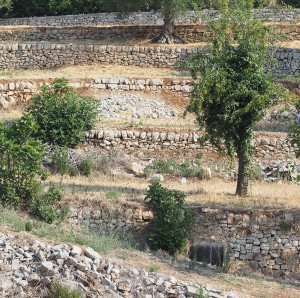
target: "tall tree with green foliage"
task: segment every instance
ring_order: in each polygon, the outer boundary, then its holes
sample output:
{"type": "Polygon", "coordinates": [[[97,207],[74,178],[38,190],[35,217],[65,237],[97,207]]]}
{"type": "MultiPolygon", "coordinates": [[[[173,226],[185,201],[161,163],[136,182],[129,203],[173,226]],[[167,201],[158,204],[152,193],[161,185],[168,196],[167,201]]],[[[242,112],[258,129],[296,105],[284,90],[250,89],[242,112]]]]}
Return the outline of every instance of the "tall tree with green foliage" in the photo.
{"type": "Polygon", "coordinates": [[[202,141],[208,140],[220,150],[225,151],[232,156],[236,155],[238,160],[238,175],[236,191],[236,195],[243,196],[248,194],[249,174],[249,169],[252,153],[252,143],[254,127],[257,122],[262,119],[265,109],[271,106],[274,102],[275,86],[271,74],[265,71],[271,58],[268,41],[270,29],[258,20],[254,20],[252,14],[253,0],[224,0],[220,8],[221,18],[209,25],[214,36],[211,46],[201,51],[190,60],[191,72],[195,82],[192,94],[192,98],[187,110],[196,114],[198,123],[205,131],[202,141]]]}

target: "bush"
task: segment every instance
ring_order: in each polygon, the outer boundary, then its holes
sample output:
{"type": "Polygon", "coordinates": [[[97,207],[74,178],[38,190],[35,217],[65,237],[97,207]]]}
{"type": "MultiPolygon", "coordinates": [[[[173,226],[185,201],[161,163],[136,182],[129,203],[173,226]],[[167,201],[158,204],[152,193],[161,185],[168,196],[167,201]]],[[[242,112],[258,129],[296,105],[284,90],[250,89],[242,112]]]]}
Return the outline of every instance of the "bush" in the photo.
{"type": "Polygon", "coordinates": [[[251,164],[249,167],[249,178],[252,180],[260,181],[264,179],[264,174],[261,168],[258,164],[251,164]]]}
{"type": "Polygon", "coordinates": [[[44,194],[38,197],[33,203],[33,210],[36,215],[42,220],[43,220],[48,223],[51,223],[57,218],[58,214],[56,209],[55,206],[56,203],[61,200],[62,196],[62,191],[61,187],[53,186],[51,186],[48,191],[44,194]]]}
{"type": "Polygon", "coordinates": [[[50,288],[48,293],[47,298],[84,298],[78,290],[70,290],[68,287],[58,283],[53,283],[50,288]]]}
{"type": "Polygon", "coordinates": [[[203,179],[204,177],[204,170],[202,166],[197,162],[193,163],[188,159],[184,159],[182,162],[178,163],[175,159],[171,158],[167,159],[169,160],[158,159],[154,160],[153,163],[146,167],[145,166],[144,173],[147,178],[155,172],[157,172],[161,174],[168,174],[174,176],[192,178],[196,178],[203,179]]]}
{"type": "Polygon", "coordinates": [[[87,156],[81,160],[79,164],[79,169],[80,173],[86,176],[90,176],[92,173],[94,169],[94,165],[93,158],[91,156],[87,156]]]}
{"type": "Polygon", "coordinates": [[[59,78],[54,81],[51,87],[44,85],[42,88],[41,93],[34,97],[31,103],[27,109],[28,113],[33,116],[40,128],[35,135],[45,143],[49,143],[53,145],[72,147],[78,144],[84,140],[84,132],[91,129],[95,123],[97,116],[97,102],[89,97],[82,97],[77,94],[74,89],[68,86],[65,78],[59,78]]]}
{"type": "MultiPolygon", "coordinates": [[[[298,147],[298,149],[296,153],[297,157],[300,157],[300,123],[293,122],[291,126],[292,126],[292,132],[289,137],[290,139],[291,144],[299,146],[298,147]]],[[[299,100],[296,106],[297,112],[300,113],[300,102],[299,100]]]]}
{"type": "Polygon", "coordinates": [[[0,201],[3,203],[9,204],[17,206],[21,203],[29,207],[30,202],[36,197],[40,188],[40,181],[46,179],[46,173],[42,167],[42,163],[45,153],[44,154],[45,147],[40,141],[33,138],[33,134],[37,133],[38,127],[32,116],[28,115],[24,115],[21,119],[14,121],[12,125],[8,125],[8,123],[0,122],[0,201]]]}
{"type": "Polygon", "coordinates": [[[145,198],[145,205],[152,210],[154,214],[154,218],[151,225],[151,229],[148,236],[150,247],[154,249],[161,249],[171,254],[175,254],[178,252],[182,252],[185,248],[189,234],[189,230],[193,222],[193,213],[189,210],[184,208],[185,196],[182,192],[175,190],[170,190],[161,186],[159,182],[154,182],[150,184],[149,189],[145,198]]]}
{"type": "Polygon", "coordinates": [[[63,176],[63,175],[68,174],[70,169],[70,165],[68,156],[68,152],[67,148],[66,148],[55,146],[52,153],[51,160],[51,165],[55,173],[57,173],[63,176]]]}

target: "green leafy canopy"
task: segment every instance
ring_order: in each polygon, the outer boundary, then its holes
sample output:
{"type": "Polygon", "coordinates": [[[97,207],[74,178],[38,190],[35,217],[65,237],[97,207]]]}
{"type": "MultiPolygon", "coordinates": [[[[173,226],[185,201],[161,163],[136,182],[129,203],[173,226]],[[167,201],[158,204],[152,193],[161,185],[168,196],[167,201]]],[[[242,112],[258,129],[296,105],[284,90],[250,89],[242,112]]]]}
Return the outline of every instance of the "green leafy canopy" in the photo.
{"type": "Polygon", "coordinates": [[[190,228],[193,222],[194,217],[192,212],[184,207],[185,201],[185,194],[177,190],[170,190],[161,186],[159,182],[154,182],[150,184],[149,189],[145,198],[145,205],[152,210],[154,214],[154,218],[151,224],[151,230],[148,235],[148,237],[150,244],[153,249],[161,249],[170,253],[175,254],[184,250],[188,239],[190,228]]]}
{"type": "Polygon", "coordinates": [[[65,78],[59,78],[54,81],[51,87],[44,85],[40,94],[36,95],[27,109],[27,112],[32,115],[36,122],[39,126],[39,130],[34,135],[44,142],[53,145],[72,147],[84,140],[84,132],[93,128],[98,115],[97,108],[97,101],[89,97],[81,97],[73,88],[68,86],[65,78]]]}
{"type": "MultiPolygon", "coordinates": [[[[225,0],[220,6],[221,18],[216,21],[209,23],[210,30],[215,34],[211,46],[199,51],[196,55],[185,61],[184,67],[190,67],[195,82],[192,94],[192,99],[186,111],[195,113],[200,127],[205,129],[205,134],[201,141],[208,140],[220,150],[225,150],[232,156],[237,153],[239,161],[239,174],[246,188],[247,182],[248,168],[252,151],[251,143],[254,127],[257,121],[261,120],[264,114],[264,110],[276,102],[274,98],[276,88],[271,73],[267,72],[267,66],[272,62],[269,47],[271,39],[270,29],[261,22],[253,18],[252,14],[253,2],[248,0],[225,0]]],[[[244,188],[243,195],[247,192],[244,188]]]]}

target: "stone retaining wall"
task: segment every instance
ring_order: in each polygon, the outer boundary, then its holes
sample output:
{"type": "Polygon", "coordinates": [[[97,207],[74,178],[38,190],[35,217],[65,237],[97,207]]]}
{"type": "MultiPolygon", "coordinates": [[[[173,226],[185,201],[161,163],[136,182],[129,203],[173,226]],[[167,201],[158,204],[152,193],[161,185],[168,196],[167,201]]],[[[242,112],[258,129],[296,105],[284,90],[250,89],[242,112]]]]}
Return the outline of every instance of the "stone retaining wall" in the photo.
{"type": "MultiPolygon", "coordinates": [[[[158,91],[166,90],[187,93],[189,93],[192,87],[192,81],[188,79],[180,78],[149,79],[147,78],[131,78],[114,77],[110,78],[104,78],[73,80],[69,80],[69,85],[78,90],[80,89],[109,90],[120,90],[141,91],[145,90],[158,91]]],[[[45,80],[37,79],[31,79],[27,80],[0,80],[0,109],[8,109],[14,105],[26,105],[31,99],[33,95],[39,92],[42,85],[45,84],[49,84],[54,80],[50,79],[45,80]]]]}
{"type": "MultiPolygon", "coordinates": [[[[8,42],[15,41],[19,42],[38,41],[51,41],[82,40],[86,39],[91,40],[102,40],[131,39],[133,40],[146,39],[150,40],[154,37],[158,35],[161,30],[161,26],[155,25],[141,26],[134,25],[132,26],[110,26],[100,27],[94,26],[56,27],[27,27],[3,29],[0,32],[0,41],[4,41],[8,42]]],[[[177,25],[176,28],[177,34],[188,42],[207,42],[209,37],[212,35],[208,30],[206,25],[177,25]]],[[[277,24],[275,25],[277,32],[284,34],[286,39],[291,40],[296,40],[300,39],[300,26],[289,24],[277,24]]]]}
{"type": "MultiPolygon", "coordinates": [[[[149,131],[127,130],[94,130],[86,133],[86,143],[94,146],[98,146],[108,150],[114,149],[119,150],[174,150],[178,149],[193,150],[200,150],[201,147],[198,141],[200,134],[199,132],[182,132],[178,131],[170,132],[153,132],[149,131]]],[[[275,159],[284,160],[292,158],[295,158],[295,154],[296,146],[289,145],[286,140],[288,134],[280,133],[282,134],[275,133],[261,134],[257,133],[254,142],[254,150],[255,157],[262,159],[275,159]]],[[[216,151],[212,146],[212,145],[207,142],[203,147],[204,152],[212,152],[216,151]]]]}
{"type": "Polygon", "coordinates": [[[206,208],[195,208],[196,215],[196,221],[193,228],[193,237],[192,242],[197,243],[203,241],[208,241],[224,242],[228,244],[228,250],[234,261],[241,261],[245,262],[257,271],[273,275],[277,277],[281,277],[292,274],[296,275],[299,279],[300,267],[300,214],[299,210],[284,211],[250,210],[239,211],[235,210],[226,210],[206,208]]]}
{"type": "MultiPolygon", "coordinates": [[[[299,210],[257,210],[215,209],[203,207],[192,207],[196,215],[195,222],[192,229],[191,245],[197,244],[203,242],[217,242],[224,243],[228,248],[228,252],[232,260],[232,265],[237,261],[242,261],[257,271],[275,276],[280,277],[292,274],[299,277],[300,269],[300,215],[299,210]]],[[[117,210],[110,210],[103,208],[91,208],[87,207],[79,208],[72,208],[69,217],[69,222],[77,224],[84,223],[94,228],[100,227],[106,229],[115,229],[120,230],[147,224],[153,217],[152,212],[146,211],[143,205],[137,205],[134,207],[126,208],[119,206],[117,210]]]]}
{"type": "MultiPolygon", "coordinates": [[[[83,26],[92,25],[117,25],[121,24],[126,25],[163,25],[163,19],[161,14],[153,11],[149,12],[136,12],[131,14],[123,19],[119,19],[116,13],[103,13],[79,15],[52,16],[44,17],[15,18],[7,19],[0,19],[0,26],[14,26],[18,25],[39,26],[68,26],[85,25],[83,26]]],[[[269,21],[281,22],[288,21],[299,22],[300,18],[300,9],[287,10],[269,9],[263,9],[261,10],[253,10],[255,18],[265,21],[271,22],[269,21]]],[[[198,18],[198,12],[191,11],[177,19],[177,24],[182,24],[205,23],[209,20],[214,19],[218,17],[218,11],[203,10],[198,18]]]]}
{"type": "MultiPolygon", "coordinates": [[[[173,67],[177,61],[181,60],[189,54],[197,52],[197,47],[186,47],[150,46],[123,46],[101,45],[82,45],[68,44],[32,43],[30,44],[4,44],[0,45],[0,69],[42,69],[74,65],[82,65],[98,63],[108,64],[133,65],[143,67],[173,67]]],[[[274,54],[278,62],[278,67],[272,71],[279,75],[291,75],[296,76],[300,74],[300,50],[280,47],[275,49],[274,54]]]]}

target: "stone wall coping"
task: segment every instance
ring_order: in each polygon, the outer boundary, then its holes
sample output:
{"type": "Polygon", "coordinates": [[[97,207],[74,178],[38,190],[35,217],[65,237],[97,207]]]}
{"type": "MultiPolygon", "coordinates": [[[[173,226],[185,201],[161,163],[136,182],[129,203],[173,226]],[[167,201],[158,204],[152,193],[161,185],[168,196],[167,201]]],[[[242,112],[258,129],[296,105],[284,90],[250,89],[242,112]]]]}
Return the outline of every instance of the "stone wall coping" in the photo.
{"type": "MultiPolygon", "coordinates": [[[[0,19],[0,25],[7,26],[14,24],[33,24],[42,25],[46,23],[50,25],[55,26],[59,23],[71,26],[78,23],[101,24],[110,24],[108,23],[124,24],[128,23],[143,24],[147,23],[162,24],[162,17],[161,13],[153,11],[147,12],[135,12],[130,14],[127,18],[121,19],[117,18],[117,13],[100,13],[86,14],[72,15],[54,16],[36,17],[14,18],[0,19]]],[[[266,8],[264,9],[254,9],[253,13],[256,18],[269,21],[287,20],[288,21],[296,21],[300,20],[300,9],[286,9],[266,8]]],[[[218,16],[218,11],[205,9],[201,11],[200,16],[196,21],[194,20],[197,12],[193,11],[186,12],[185,14],[177,18],[177,23],[203,23],[207,22],[207,19],[216,19],[218,16]]]]}

